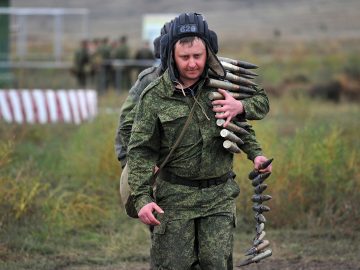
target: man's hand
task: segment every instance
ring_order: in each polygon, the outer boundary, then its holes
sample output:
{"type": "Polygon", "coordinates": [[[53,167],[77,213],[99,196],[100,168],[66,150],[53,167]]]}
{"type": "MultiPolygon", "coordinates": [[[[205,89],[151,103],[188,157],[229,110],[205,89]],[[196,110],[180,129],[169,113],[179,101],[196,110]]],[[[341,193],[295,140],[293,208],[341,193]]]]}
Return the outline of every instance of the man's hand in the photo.
{"type": "MultiPolygon", "coordinates": [[[[257,169],[259,168],[260,164],[261,164],[268,160],[269,159],[264,156],[257,156],[254,160],[254,168],[257,169]]],[[[272,164],[270,164],[267,168],[260,170],[258,171],[262,173],[268,172],[272,172],[272,164]]]]}
{"type": "Polygon", "coordinates": [[[214,105],[213,111],[217,113],[215,116],[217,118],[226,118],[226,120],[223,126],[225,128],[228,124],[236,115],[241,114],[244,112],[244,108],[242,102],[239,100],[237,100],[229,94],[226,90],[222,89],[218,89],[218,92],[224,96],[224,100],[214,100],[211,105],[214,105]]]}
{"type": "Polygon", "coordinates": [[[153,214],[153,211],[155,211],[162,214],[164,212],[156,203],[152,202],[147,204],[141,208],[138,214],[139,218],[144,224],[151,225],[159,225],[160,223],[155,217],[153,214]]]}

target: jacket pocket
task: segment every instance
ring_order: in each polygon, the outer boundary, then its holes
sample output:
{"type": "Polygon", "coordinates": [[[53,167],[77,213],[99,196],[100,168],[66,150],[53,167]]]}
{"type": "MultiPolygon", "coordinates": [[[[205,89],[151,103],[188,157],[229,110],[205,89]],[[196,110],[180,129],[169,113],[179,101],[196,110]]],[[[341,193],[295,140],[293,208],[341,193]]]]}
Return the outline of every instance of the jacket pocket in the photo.
{"type": "MultiPolygon", "coordinates": [[[[166,146],[171,147],[173,146],[176,140],[179,136],[184,127],[190,112],[188,107],[186,105],[182,106],[180,105],[176,107],[174,106],[169,107],[161,112],[159,115],[159,119],[161,124],[163,135],[163,141],[166,146]]],[[[185,134],[183,138],[180,143],[180,146],[192,145],[198,141],[200,134],[193,116],[193,118],[188,126],[185,134]]]]}

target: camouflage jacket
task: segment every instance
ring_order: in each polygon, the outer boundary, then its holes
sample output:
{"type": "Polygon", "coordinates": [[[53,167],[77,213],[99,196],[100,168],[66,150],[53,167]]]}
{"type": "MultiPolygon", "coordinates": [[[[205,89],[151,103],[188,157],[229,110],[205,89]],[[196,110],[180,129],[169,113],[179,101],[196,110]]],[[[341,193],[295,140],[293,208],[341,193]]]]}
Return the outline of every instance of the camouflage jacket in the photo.
{"type": "MultiPolygon", "coordinates": [[[[131,131],[135,115],[136,110],[134,109],[144,89],[153,81],[161,75],[162,71],[162,66],[157,67],[151,67],[140,73],[136,82],[130,90],[127,98],[122,107],[115,139],[115,149],[118,160],[121,161],[123,167],[126,163],[126,156],[127,146],[131,135],[131,131]]],[[[269,111],[269,101],[264,89],[256,88],[257,91],[255,95],[242,101],[244,108],[244,114],[239,117],[249,120],[259,120],[264,118],[269,111]]]]}
{"type": "Polygon", "coordinates": [[[115,151],[118,159],[121,163],[123,168],[126,163],[126,156],[127,146],[129,142],[132,127],[135,116],[136,111],[134,108],[138,102],[141,94],[146,87],[153,81],[160,76],[162,69],[160,65],[159,67],[152,67],[148,68],[140,73],[137,80],[130,90],[127,98],[123,104],[121,110],[118,127],[116,131],[115,142],[115,151]]]}
{"type": "MultiPolygon", "coordinates": [[[[195,100],[193,96],[183,96],[181,92],[175,91],[167,70],[162,76],[150,84],[144,91],[136,108],[136,114],[128,147],[129,183],[131,191],[135,199],[135,206],[138,211],[145,205],[153,201],[150,195],[150,184],[155,163],[159,166],[166,157],[181,132],[195,100]]],[[[221,128],[216,125],[216,120],[208,94],[212,89],[204,86],[204,79],[198,87],[194,114],[183,138],[167,163],[165,167],[167,171],[181,177],[189,178],[194,180],[201,179],[207,179],[221,176],[232,170],[233,160],[233,155],[222,147],[224,139],[220,136],[221,128]]],[[[248,156],[252,160],[263,153],[253,134],[251,134],[242,138],[245,143],[241,148],[248,156]]]]}

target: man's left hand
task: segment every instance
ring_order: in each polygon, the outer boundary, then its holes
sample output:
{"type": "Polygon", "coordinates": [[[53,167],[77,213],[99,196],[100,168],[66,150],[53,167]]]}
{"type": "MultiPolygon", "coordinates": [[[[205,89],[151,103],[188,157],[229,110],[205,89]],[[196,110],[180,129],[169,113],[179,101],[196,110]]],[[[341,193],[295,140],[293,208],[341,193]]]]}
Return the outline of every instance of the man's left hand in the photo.
{"type": "MultiPolygon", "coordinates": [[[[254,165],[255,169],[258,169],[260,165],[261,164],[268,160],[269,159],[264,156],[257,156],[254,160],[254,165]]],[[[262,173],[268,172],[272,172],[272,164],[269,165],[269,166],[264,169],[260,170],[258,171],[262,173]]]]}
{"type": "Polygon", "coordinates": [[[218,89],[218,92],[224,96],[224,100],[214,100],[211,105],[214,105],[213,111],[217,113],[215,117],[220,119],[225,118],[226,120],[223,126],[224,127],[226,127],[235,116],[244,112],[244,108],[242,102],[239,100],[237,100],[229,94],[226,90],[222,89],[218,89]]]}

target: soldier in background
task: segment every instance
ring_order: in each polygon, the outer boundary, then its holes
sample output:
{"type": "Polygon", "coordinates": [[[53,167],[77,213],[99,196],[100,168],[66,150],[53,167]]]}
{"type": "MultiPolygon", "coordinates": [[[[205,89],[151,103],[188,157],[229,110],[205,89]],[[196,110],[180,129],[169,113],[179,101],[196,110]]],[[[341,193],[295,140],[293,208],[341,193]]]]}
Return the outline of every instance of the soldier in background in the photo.
{"type": "Polygon", "coordinates": [[[121,36],[115,49],[113,53],[113,57],[116,59],[122,59],[122,60],[131,58],[130,57],[130,50],[128,45],[127,36],[123,35],[125,36],[121,36]]]}
{"type": "Polygon", "coordinates": [[[80,46],[75,52],[73,61],[74,61],[72,70],[75,77],[76,77],[78,86],[82,88],[86,88],[86,80],[88,68],[89,61],[88,42],[84,40],[80,42],[80,46]]]}
{"type": "MultiPolygon", "coordinates": [[[[117,60],[126,60],[130,58],[130,50],[128,44],[128,39],[126,35],[122,35],[124,36],[121,36],[117,45],[114,49],[112,55],[112,59],[117,60]]],[[[127,67],[122,67],[121,78],[121,83],[120,87],[123,89],[130,89],[131,85],[131,71],[132,70],[127,67]]]]}
{"type": "Polygon", "coordinates": [[[109,88],[111,81],[111,65],[109,62],[111,59],[111,48],[110,46],[108,37],[104,37],[106,38],[103,38],[100,46],[98,52],[101,58],[101,63],[99,77],[99,89],[102,90],[106,90],[109,88]]]}
{"type": "Polygon", "coordinates": [[[114,62],[112,61],[116,60],[115,54],[119,46],[119,41],[115,39],[111,41],[110,48],[111,49],[110,54],[111,65],[110,68],[110,84],[115,88],[117,88],[116,82],[117,78],[117,71],[120,69],[112,63],[114,62]]]}
{"type": "Polygon", "coordinates": [[[96,82],[96,75],[98,71],[100,68],[101,60],[101,56],[98,50],[100,42],[101,41],[97,38],[92,39],[94,40],[88,42],[89,62],[89,77],[91,85],[94,87],[94,86],[96,82]]]}
{"type": "MultiPolygon", "coordinates": [[[[138,60],[155,60],[154,52],[153,51],[150,47],[149,41],[145,40],[142,47],[138,49],[135,55],[135,59],[138,60]]],[[[142,71],[148,67],[145,66],[140,66],[137,71],[137,76],[142,71]]]]}

